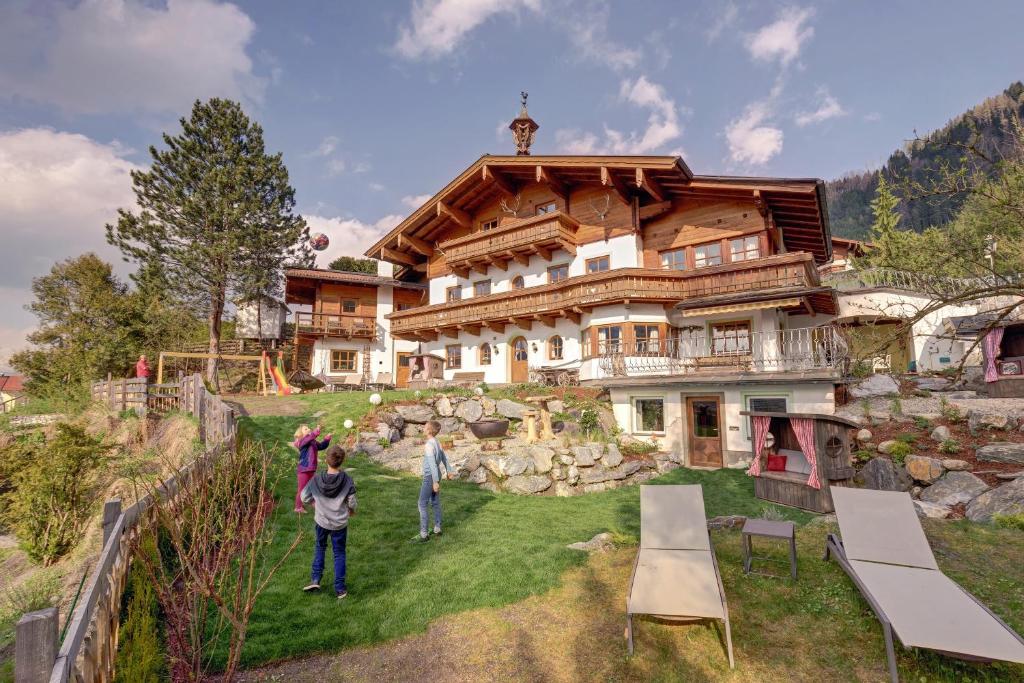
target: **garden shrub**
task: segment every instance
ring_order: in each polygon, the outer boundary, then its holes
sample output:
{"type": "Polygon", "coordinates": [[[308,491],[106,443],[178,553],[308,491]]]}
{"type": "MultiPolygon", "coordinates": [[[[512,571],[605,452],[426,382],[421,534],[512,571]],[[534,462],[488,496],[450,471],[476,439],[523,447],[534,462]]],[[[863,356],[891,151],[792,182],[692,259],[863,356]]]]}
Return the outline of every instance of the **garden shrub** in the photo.
{"type": "Polygon", "coordinates": [[[903,412],[902,400],[897,394],[890,399],[890,412],[891,416],[896,417],[902,416],[903,412]]]}
{"type": "Polygon", "coordinates": [[[895,437],[895,441],[909,445],[913,445],[916,441],[916,435],[909,433],[901,433],[895,437]]]}
{"type": "Polygon", "coordinates": [[[964,417],[959,408],[949,403],[945,397],[940,398],[940,413],[944,419],[951,423],[958,423],[963,421],[964,417]]]}
{"type": "Polygon", "coordinates": [[[658,446],[656,443],[639,440],[620,445],[620,450],[623,454],[637,456],[647,455],[658,451],[658,446]]]}
{"type": "Polygon", "coordinates": [[[59,596],[60,584],[58,575],[54,573],[41,573],[28,579],[18,586],[8,588],[0,592],[0,653],[14,641],[16,624],[25,613],[39,610],[54,606],[59,596]]]}
{"type": "Polygon", "coordinates": [[[864,464],[871,460],[874,456],[874,452],[864,449],[859,449],[853,454],[854,459],[857,464],[864,464]]]}
{"type": "MultiPolygon", "coordinates": [[[[131,568],[122,605],[122,623],[119,634],[114,683],[157,683],[162,680],[165,669],[165,661],[158,625],[159,609],[156,596],[142,563],[136,561],[131,568]]],[[[155,555],[155,544],[151,537],[142,543],[137,552],[155,555]]]]}
{"type": "Polygon", "coordinates": [[[905,462],[906,457],[912,453],[912,449],[909,443],[902,441],[898,441],[892,447],[889,454],[891,459],[896,465],[903,466],[905,462]]]}
{"type": "Polygon", "coordinates": [[[57,425],[54,438],[35,447],[28,460],[15,475],[13,490],[6,496],[5,517],[30,559],[49,566],[70,550],[79,538],[101,493],[97,476],[111,448],[101,438],[89,436],[82,427],[62,423],[57,425]]]}
{"type": "Polygon", "coordinates": [[[996,526],[1001,528],[1014,529],[1020,531],[1024,531],[1024,513],[1020,513],[1009,515],[1001,514],[995,514],[993,517],[993,521],[996,526]]]}
{"type": "Polygon", "coordinates": [[[950,438],[944,440],[940,445],[938,450],[942,453],[947,454],[955,454],[961,452],[961,444],[955,439],[950,438]]]}
{"type": "Polygon", "coordinates": [[[932,422],[928,419],[922,416],[914,416],[913,420],[915,427],[923,430],[932,428],[932,422]]]}
{"type": "Polygon", "coordinates": [[[600,426],[597,411],[588,408],[581,411],[579,422],[580,427],[583,432],[588,434],[597,431],[600,426]]]}

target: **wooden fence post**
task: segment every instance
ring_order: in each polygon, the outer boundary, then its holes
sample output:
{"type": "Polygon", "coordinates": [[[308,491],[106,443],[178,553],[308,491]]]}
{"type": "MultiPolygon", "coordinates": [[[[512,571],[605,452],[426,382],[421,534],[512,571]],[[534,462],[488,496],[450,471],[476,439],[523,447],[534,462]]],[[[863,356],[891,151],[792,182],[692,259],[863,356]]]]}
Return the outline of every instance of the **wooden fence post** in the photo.
{"type": "Polygon", "coordinates": [[[102,523],[103,533],[103,547],[105,547],[111,531],[122,511],[122,501],[118,498],[105,501],[103,511],[102,523]]]}
{"type": "Polygon", "coordinates": [[[113,390],[112,374],[108,372],[106,392],[107,396],[107,403],[109,408],[113,409],[114,405],[113,390]]]}
{"type": "Polygon", "coordinates": [[[50,679],[52,670],[58,651],[58,610],[54,607],[24,614],[16,625],[15,648],[15,683],[47,683],[50,679]]]}

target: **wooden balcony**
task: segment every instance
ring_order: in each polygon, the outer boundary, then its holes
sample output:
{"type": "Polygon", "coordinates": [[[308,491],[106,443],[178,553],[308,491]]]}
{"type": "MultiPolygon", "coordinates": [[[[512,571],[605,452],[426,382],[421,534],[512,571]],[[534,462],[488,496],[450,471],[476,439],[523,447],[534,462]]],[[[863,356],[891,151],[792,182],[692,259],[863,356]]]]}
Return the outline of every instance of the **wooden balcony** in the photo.
{"type": "Polygon", "coordinates": [[[296,312],[294,325],[296,338],[313,336],[336,337],[352,339],[374,340],[376,336],[376,321],[372,318],[341,314],[296,312]]]}
{"type": "Polygon", "coordinates": [[[820,290],[820,284],[811,254],[801,252],[689,271],[626,268],[574,277],[552,284],[422,307],[390,314],[391,332],[394,337],[419,340],[436,340],[440,334],[456,339],[461,330],[478,335],[483,327],[503,333],[506,323],[530,330],[534,322],[553,327],[557,318],[566,317],[579,324],[582,314],[596,307],[615,303],[650,302],[673,306],[681,302],[716,301],[757,297],[768,299],[783,295],[797,297],[820,290]]]}
{"type": "Polygon", "coordinates": [[[472,268],[485,275],[488,267],[494,266],[506,271],[508,262],[515,260],[527,266],[532,255],[539,255],[546,260],[551,260],[551,253],[557,249],[563,249],[575,255],[576,235],[579,224],[574,218],[561,212],[554,212],[526,218],[508,221],[491,230],[477,232],[440,243],[438,247],[444,254],[447,265],[461,277],[467,277],[472,268]]]}

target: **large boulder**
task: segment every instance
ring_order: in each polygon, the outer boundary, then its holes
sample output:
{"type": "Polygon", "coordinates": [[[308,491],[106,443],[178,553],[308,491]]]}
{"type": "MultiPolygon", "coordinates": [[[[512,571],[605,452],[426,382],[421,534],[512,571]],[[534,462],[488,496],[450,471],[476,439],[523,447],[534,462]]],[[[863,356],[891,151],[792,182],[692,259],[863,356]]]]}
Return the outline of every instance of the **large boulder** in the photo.
{"type": "Polygon", "coordinates": [[[918,516],[937,519],[943,519],[948,518],[951,513],[950,508],[940,504],[932,503],[920,500],[914,500],[913,503],[918,516]]]}
{"type": "Polygon", "coordinates": [[[951,438],[951,432],[948,426],[941,425],[934,428],[930,434],[930,438],[935,441],[940,442],[946,441],[946,440],[951,438]]]}
{"type": "Polygon", "coordinates": [[[970,410],[968,413],[968,427],[972,433],[981,430],[999,430],[1012,429],[1015,425],[1014,419],[1006,413],[996,412],[987,412],[975,410],[970,410]]]}
{"type": "Polygon", "coordinates": [[[379,414],[378,419],[382,422],[398,430],[402,430],[405,425],[405,421],[399,413],[395,412],[383,412],[379,414]]]}
{"type": "Polygon", "coordinates": [[[961,503],[968,503],[989,489],[988,485],[983,481],[971,473],[962,471],[953,471],[948,473],[923,491],[920,497],[922,501],[949,507],[961,503]]]}
{"type": "Polygon", "coordinates": [[[459,404],[455,409],[455,416],[465,422],[474,422],[480,420],[484,413],[482,405],[476,400],[468,400],[459,404]]]}
{"type": "Polygon", "coordinates": [[[625,479],[627,475],[622,468],[609,468],[599,465],[594,467],[585,469],[581,474],[580,482],[584,484],[591,484],[615,480],[625,479]]]}
{"type": "Polygon", "coordinates": [[[943,467],[948,471],[963,471],[970,470],[971,466],[969,462],[961,459],[944,459],[941,461],[943,467]]]}
{"type": "Polygon", "coordinates": [[[563,413],[565,410],[565,405],[563,401],[559,400],[551,400],[553,401],[548,401],[547,405],[550,412],[555,413],[563,413]]]}
{"type": "Polygon", "coordinates": [[[496,412],[502,416],[511,419],[522,420],[524,411],[531,410],[529,406],[507,399],[501,399],[496,404],[496,412]]]}
{"type": "Polygon", "coordinates": [[[492,457],[481,458],[481,464],[498,477],[510,477],[525,474],[532,466],[532,462],[526,458],[521,456],[490,456],[492,457]]]}
{"type": "Polygon", "coordinates": [[[434,408],[441,417],[450,417],[454,415],[454,407],[448,396],[441,396],[434,402],[434,408]]]}
{"type": "Polygon", "coordinates": [[[938,377],[919,377],[914,379],[917,388],[927,391],[946,391],[952,388],[952,382],[946,378],[938,377]]]}
{"type": "Polygon", "coordinates": [[[377,432],[380,438],[383,439],[389,443],[395,443],[401,440],[402,436],[400,430],[395,428],[384,422],[380,422],[377,426],[377,432]]]}
{"type": "Polygon", "coordinates": [[[554,485],[554,491],[556,496],[561,497],[569,497],[575,495],[576,490],[565,481],[556,481],[554,485]]]}
{"type": "Polygon", "coordinates": [[[640,461],[629,461],[621,465],[620,469],[626,477],[630,476],[634,474],[644,467],[644,463],[640,461]]]}
{"type": "Polygon", "coordinates": [[[577,446],[572,448],[575,464],[579,467],[592,467],[595,463],[594,455],[591,449],[586,446],[577,446]]]}
{"type": "Polygon", "coordinates": [[[616,467],[623,462],[623,457],[617,446],[610,442],[607,446],[607,451],[603,457],[602,461],[605,466],[610,467],[616,467]]]}
{"type": "Polygon", "coordinates": [[[877,448],[878,452],[886,455],[890,454],[892,449],[898,442],[894,440],[886,440],[879,443],[877,448]]]}
{"type": "Polygon", "coordinates": [[[873,374],[859,382],[850,388],[850,395],[855,399],[885,396],[899,393],[899,385],[892,376],[884,374],[873,374]]]}
{"type": "Polygon", "coordinates": [[[566,482],[570,485],[575,485],[579,482],[580,478],[580,473],[578,467],[574,464],[569,466],[567,470],[566,482]]]}
{"type": "Polygon", "coordinates": [[[481,397],[479,400],[483,409],[484,415],[489,416],[494,414],[496,410],[496,405],[495,401],[489,398],[485,397],[481,397]]]}
{"type": "Polygon", "coordinates": [[[433,408],[423,404],[414,404],[412,405],[399,405],[395,407],[395,411],[400,415],[405,422],[416,424],[423,424],[436,418],[433,408]]]}
{"type": "Polygon", "coordinates": [[[864,488],[886,491],[908,491],[911,487],[913,482],[909,475],[903,469],[898,467],[891,461],[885,458],[873,458],[856,475],[855,482],[864,488]]]}
{"type": "Polygon", "coordinates": [[[862,443],[871,441],[873,435],[871,431],[865,428],[857,430],[856,436],[856,440],[862,443]]]}
{"type": "Polygon", "coordinates": [[[973,521],[984,522],[991,521],[994,515],[1017,515],[1024,514],[1024,478],[1018,478],[1010,482],[985,492],[970,502],[967,507],[966,516],[973,521]]]}
{"type": "Polygon", "coordinates": [[[612,539],[612,534],[605,532],[596,535],[588,541],[569,544],[567,548],[589,552],[604,552],[613,548],[614,546],[612,539]]]}
{"type": "Polygon", "coordinates": [[[1024,443],[1000,442],[994,442],[978,448],[975,455],[976,459],[980,461],[998,462],[1024,465],[1024,443]]]}
{"type": "Polygon", "coordinates": [[[505,483],[505,489],[513,493],[524,494],[535,494],[546,490],[552,486],[552,480],[545,476],[531,475],[517,475],[509,478],[505,483]]]}
{"type": "Polygon", "coordinates": [[[942,476],[945,471],[940,460],[931,457],[914,455],[907,455],[905,461],[905,468],[907,472],[914,480],[923,484],[932,484],[942,476]]]}
{"type": "Polygon", "coordinates": [[[555,453],[553,449],[542,446],[532,446],[529,451],[533,461],[535,471],[540,474],[549,473],[552,469],[552,463],[555,453]]]}
{"type": "Polygon", "coordinates": [[[470,472],[469,481],[477,484],[481,484],[487,482],[487,468],[480,466],[470,472]]]}

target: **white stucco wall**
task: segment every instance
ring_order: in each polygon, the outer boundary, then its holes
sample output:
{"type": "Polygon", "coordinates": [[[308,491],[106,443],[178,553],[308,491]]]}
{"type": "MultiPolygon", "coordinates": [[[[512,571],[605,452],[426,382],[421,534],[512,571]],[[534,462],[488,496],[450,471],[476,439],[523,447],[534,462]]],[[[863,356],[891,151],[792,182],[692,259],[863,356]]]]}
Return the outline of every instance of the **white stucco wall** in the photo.
{"type": "Polygon", "coordinates": [[[646,440],[656,440],[662,448],[682,455],[684,463],[689,464],[687,448],[689,430],[685,413],[685,400],[687,396],[718,396],[721,400],[723,448],[723,458],[725,466],[749,456],[750,448],[748,419],[740,415],[740,411],[747,409],[747,399],[752,396],[786,398],[788,412],[834,414],[834,389],[829,383],[790,383],[776,386],[759,384],[739,384],[716,386],[698,386],[682,384],[638,387],[615,387],[610,390],[614,414],[618,425],[625,432],[646,440]],[[650,435],[638,433],[635,427],[633,402],[634,398],[663,398],[665,431],[660,434],[650,435]]]}
{"type": "Polygon", "coordinates": [[[254,301],[236,307],[235,320],[236,324],[235,337],[243,339],[281,339],[282,326],[286,319],[287,311],[283,306],[277,303],[272,304],[263,300],[260,304],[259,319],[257,315],[257,307],[254,301]],[[259,333],[262,326],[262,334],[259,333]]]}

